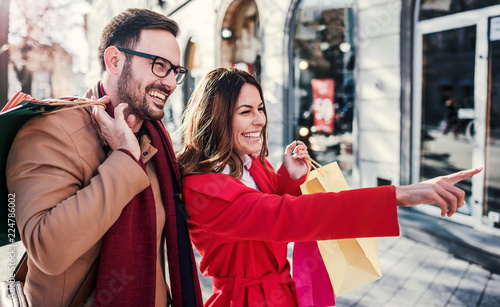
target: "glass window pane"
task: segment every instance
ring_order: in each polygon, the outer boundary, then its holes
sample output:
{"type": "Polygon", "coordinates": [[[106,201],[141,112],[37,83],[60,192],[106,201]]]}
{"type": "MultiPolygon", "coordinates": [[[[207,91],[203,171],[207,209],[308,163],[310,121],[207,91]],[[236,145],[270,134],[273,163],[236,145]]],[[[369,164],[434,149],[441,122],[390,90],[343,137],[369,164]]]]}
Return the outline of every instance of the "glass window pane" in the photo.
{"type": "Polygon", "coordinates": [[[500,0],[421,0],[420,5],[419,20],[424,20],[443,16],[453,14],[459,12],[472,10],[486,7],[494,5],[500,4],[500,0]]]}
{"type": "MultiPolygon", "coordinates": [[[[421,143],[421,180],[424,180],[469,168],[472,164],[472,152],[474,145],[474,74],[476,27],[473,26],[446,31],[423,35],[422,83],[422,120],[421,143]]],[[[471,189],[471,179],[460,182],[457,186],[465,190],[467,194],[466,200],[470,197],[471,189]]],[[[459,212],[470,215],[470,204],[465,205],[459,212]]]]}
{"type": "Polygon", "coordinates": [[[500,224],[497,219],[500,212],[500,172],[498,171],[500,168],[500,41],[490,42],[490,93],[489,101],[487,129],[486,148],[486,164],[485,169],[486,181],[485,214],[489,216],[489,220],[492,222],[493,226],[500,228],[500,224]]]}
{"type": "MultiPolygon", "coordinates": [[[[295,100],[294,121],[296,138],[303,141],[308,145],[311,157],[323,165],[337,160],[349,184],[352,171],[353,158],[352,153],[352,127],[355,85],[353,75],[355,56],[355,47],[353,43],[353,31],[354,21],[352,9],[343,7],[323,7],[311,4],[318,1],[303,1],[297,15],[293,48],[294,66],[294,94],[295,100]]],[[[340,4],[345,7],[345,2],[340,4]]]]}

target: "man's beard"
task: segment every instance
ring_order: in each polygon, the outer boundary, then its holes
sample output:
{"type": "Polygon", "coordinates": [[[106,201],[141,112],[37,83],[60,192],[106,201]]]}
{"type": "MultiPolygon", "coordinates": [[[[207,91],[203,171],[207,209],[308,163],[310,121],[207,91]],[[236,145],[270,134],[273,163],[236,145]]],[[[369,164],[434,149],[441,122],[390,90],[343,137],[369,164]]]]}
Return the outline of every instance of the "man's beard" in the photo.
{"type": "Polygon", "coordinates": [[[117,94],[120,103],[127,103],[128,105],[126,112],[130,114],[134,114],[137,118],[150,121],[161,120],[164,115],[163,109],[159,110],[153,108],[148,102],[149,91],[153,88],[157,88],[157,89],[170,94],[168,90],[163,87],[161,89],[154,85],[153,84],[146,87],[142,96],[140,93],[142,92],[140,83],[133,79],[133,76],[130,63],[125,63],[125,66],[117,83],[117,94]]]}

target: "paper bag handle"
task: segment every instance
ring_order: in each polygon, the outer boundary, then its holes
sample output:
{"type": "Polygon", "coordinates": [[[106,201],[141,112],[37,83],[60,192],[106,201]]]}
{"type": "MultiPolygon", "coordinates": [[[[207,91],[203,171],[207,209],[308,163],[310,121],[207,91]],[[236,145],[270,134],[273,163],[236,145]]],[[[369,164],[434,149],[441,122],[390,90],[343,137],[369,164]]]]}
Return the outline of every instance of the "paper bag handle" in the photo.
{"type": "Polygon", "coordinates": [[[313,168],[321,174],[322,169],[323,170],[328,174],[329,174],[327,170],[322,168],[324,167],[316,161],[311,158],[307,163],[309,166],[313,168]]]}

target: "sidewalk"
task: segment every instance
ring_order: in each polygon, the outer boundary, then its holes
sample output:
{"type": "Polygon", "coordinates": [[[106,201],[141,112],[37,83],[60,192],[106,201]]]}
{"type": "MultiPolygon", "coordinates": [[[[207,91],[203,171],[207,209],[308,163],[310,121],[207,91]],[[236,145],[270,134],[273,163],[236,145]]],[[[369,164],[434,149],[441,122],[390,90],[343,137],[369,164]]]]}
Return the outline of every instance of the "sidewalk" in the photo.
{"type": "MultiPolygon", "coordinates": [[[[377,239],[380,262],[383,276],[379,280],[336,298],[336,306],[343,307],[351,306],[364,307],[426,307],[430,306],[439,307],[453,307],[457,306],[472,307],[500,307],[500,274],[492,272],[468,261],[456,258],[451,254],[425,244],[414,241],[404,236],[406,228],[401,226],[402,236],[377,239]]],[[[9,261],[8,246],[2,246],[0,250],[0,274],[3,280],[8,279],[7,265],[9,261]]],[[[200,275],[204,301],[212,294],[211,279],[200,275]]],[[[15,256],[19,258],[24,251],[24,247],[18,241],[18,250],[15,256]]],[[[197,263],[201,258],[196,252],[197,263]]],[[[289,250],[290,257],[292,249],[290,243],[289,250]]]]}
{"type": "Polygon", "coordinates": [[[378,238],[379,254],[383,276],[380,280],[337,298],[337,306],[386,306],[390,307],[443,306],[476,306],[481,307],[492,306],[500,306],[500,276],[467,261],[458,259],[445,252],[401,236],[394,238],[378,238]]]}
{"type": "MultiPolygon", "coordinates": [[[[336,298],[336,306],[379,307],[427,307],[431,306],[440,307],[451,306],[478,307],[500,307],[500,275],[482,268],[478,265],[459,259],[448,253],[438,249],[412,240],[403,236],[377,239],[381,267],[383,275],[381,279],[336,298]]],[[[211,279],[200,275],[204,300],[211,296],[211,279]]],[[[404,234],[405,229],[401,227],[404,234]]],[[[291,250],[289,246],[289,256],[291,250]]]]}

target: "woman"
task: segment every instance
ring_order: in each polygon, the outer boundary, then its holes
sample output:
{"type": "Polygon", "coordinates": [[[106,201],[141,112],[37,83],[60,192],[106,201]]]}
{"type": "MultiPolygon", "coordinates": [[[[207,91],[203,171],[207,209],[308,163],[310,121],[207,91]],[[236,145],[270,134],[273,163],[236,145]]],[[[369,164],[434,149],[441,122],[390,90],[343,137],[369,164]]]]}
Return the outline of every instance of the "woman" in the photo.
{"type": "Polygon", "coordinates": [[[255,78],[249,74],[235,69],[220,68],[209,73],[196,88],[189,102],[183,123],[183,146],[178,158],[184,180],[183,197],[189,217],[188,221],[193,243],[202,256],[200,268],[203,275],[212,277],[214,293],[204,305],[209,306],[298,306],[294,283],[290,276],[290,267],[287,258],[287,242],[360,237],[391,236],[399,235],[396,206],[411,206],[420,203],[436,202],[449,217],[463,204],[464,192],[452,185],[457,182],[471,176],[481,170],[476,169],[438,178],[414,185],[398,187],[390,186],[300,196],[300,184],[304,182],[309,169],[306,162],[309,158],[306,147],[302,142],[292,143],[285,149],[283,165],[276,173],[265,157],[268,153],[267,140],[267,116],[261,87],[255,78]]]}

